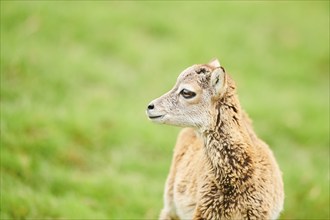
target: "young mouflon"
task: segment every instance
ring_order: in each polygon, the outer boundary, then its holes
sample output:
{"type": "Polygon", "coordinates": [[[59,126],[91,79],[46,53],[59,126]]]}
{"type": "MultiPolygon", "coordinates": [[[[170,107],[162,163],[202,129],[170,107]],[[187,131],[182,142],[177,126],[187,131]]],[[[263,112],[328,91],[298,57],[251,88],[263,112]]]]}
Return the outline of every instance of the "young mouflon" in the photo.
{"type": "Polygon", "coordinates": [[[240,105],[236,91],[236,86],[233,80],[221,66],[218,60],[214,60],[207,64],[198,64],[185,69],[179,76],[173,89],[150,103],[147,108],[147,114],[150,120],[157,123],[186,127],[180,133],[178,137],[169,174],[166,183],[164,195],[164,207],[160,214],[159,219],[277,219],[283,207],[284,199],[284,192],[281,172],[271,150],[266,143],[259,139],[253,129],[251,121],[240,105]]]}

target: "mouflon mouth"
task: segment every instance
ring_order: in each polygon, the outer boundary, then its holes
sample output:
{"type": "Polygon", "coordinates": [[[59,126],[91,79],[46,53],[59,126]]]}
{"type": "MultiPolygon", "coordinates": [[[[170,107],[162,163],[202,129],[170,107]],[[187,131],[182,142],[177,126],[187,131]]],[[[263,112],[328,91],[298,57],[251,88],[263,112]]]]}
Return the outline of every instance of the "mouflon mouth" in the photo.
{"type": "Polygon", "coordinates": [[[148,117],[151,119],[154,119],[161,118],[165,115],[161,115],[153,116],[149,115],[148,117]]]}

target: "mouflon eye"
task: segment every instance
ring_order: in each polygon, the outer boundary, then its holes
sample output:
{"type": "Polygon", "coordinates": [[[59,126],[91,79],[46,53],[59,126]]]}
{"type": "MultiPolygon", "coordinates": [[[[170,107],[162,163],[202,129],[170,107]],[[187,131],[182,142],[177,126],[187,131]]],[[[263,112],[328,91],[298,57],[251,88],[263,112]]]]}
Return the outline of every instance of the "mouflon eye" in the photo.
{"type": "Polygon", "coordinates": [[[182,89],[180,93],[185,99],[189,99],[195,97],[196,95],[196,93],[188,90],[186,89],[182,89]]]}

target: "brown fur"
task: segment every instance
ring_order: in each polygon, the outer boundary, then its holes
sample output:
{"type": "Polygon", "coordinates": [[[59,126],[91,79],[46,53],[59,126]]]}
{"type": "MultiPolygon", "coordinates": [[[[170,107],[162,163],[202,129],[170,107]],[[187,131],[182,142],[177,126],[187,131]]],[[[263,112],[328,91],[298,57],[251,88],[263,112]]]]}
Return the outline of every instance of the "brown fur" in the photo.
{"type": "Polygon", "coordinates": [[[209,111],[213,121],[207,129],[195,128],[185,128],[180,133],[176,144],[172,163],[165,187],[164,199],[165,203],[159,219],[276,219],[283,207],[284,194],[281,173],[273,155],[267,144],[258,138],[253,129],[250,119],[241,107],[236,94],[236,85],[230,77],[226,75],[226,91],[220,98],[215,101],[215,109],[209,111]]]}

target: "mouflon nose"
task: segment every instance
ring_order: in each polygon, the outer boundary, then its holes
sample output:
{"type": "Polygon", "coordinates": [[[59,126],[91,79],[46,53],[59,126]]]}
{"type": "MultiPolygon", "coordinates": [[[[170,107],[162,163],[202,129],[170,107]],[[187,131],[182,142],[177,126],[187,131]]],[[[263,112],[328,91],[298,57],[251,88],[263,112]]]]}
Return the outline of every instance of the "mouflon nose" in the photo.
{"type": "Polygon", "coordinates": [[[148,105],[147,109],[150,110],[154,109],[154,103],[153,105],[152,103],[148,105]]]}

